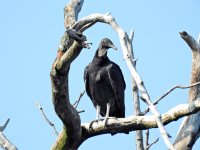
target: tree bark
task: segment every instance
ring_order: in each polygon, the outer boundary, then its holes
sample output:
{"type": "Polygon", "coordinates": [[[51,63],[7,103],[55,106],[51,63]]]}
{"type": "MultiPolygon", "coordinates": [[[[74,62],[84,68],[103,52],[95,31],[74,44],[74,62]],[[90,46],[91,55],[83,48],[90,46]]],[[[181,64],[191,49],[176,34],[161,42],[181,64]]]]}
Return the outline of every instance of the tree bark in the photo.
{"type": "Polygon", "coordinates": [[[0,126],[0,147],[6,150],[17,150],[17,147],[10,142],[5,136],[2,132],[4,131],[8,124],[10,120],[11,119],[7,119],[7,120],[3,126],[0,126]]]}
{"type": "MultiPolygon", "coordinates": [[[[56,113],[63,123],[63,129],[54,145],[52,146],[52,150],[75,150],[86,140],[91,137],[96,136],[101,134],[116,133],[123,133],[129,131],[142,130],[151,128],[155,128],[158,126],[165,141],[168,148],[170,149],[174,149],[169,140],[166,132],[163,126],[164,125],[179,118],[190,114],[195,113],[200,110],[200,102],[198,101],[192,102],[191,104],[178,106],[178,108],[172,110],[165,114],[161,116],[157,111],[155,107],[150,100],[148,93],[146,90],[143,82],[137,73],[133,64],[133,61],[128,53],[129,49],[128,50],[129,43],[126,32],[121,29],[116,22],[114,17],[109,14],[94,14],[81,19],[77,22],[78,15],[84,1],[82,0],[71,0],[65,8],[65,19],[64,23],[66,28],[73,28],[78,32],[82,32],[98,22],[108,23],[118,34],[125,59],[133,77],[135,81],[143,99],[148,105],[154,116],[132,116],[125,118],[109,119],[106,128],[102,122],[92,124],[91,128],[89,128],[89,123],[81,124],[80,116],[74,107],[70,104],[69,97],[68,76],[70,68],[71,63],[77,58],[80,53],[82,49],[82,44],[74,40],[70,42],[70,45],[66,51],[61,55],[58,50],[58,54],[52,66],[51,72],[50,74],[52,86],[52,97],[54,108],[56,113]]],[[[61,41],[59,48],[63,46],[64,43],[61,41]]],[[[65,38],[66,34],[62,37],[65,38]]]]}
{"type": "MultiPolygon", "coordinates": [[[[63,129],[58,138],[56,142],[52,147],[52,150],[65,150],[63,149],[72,150],[76,150],[78,145],[81,134],[81,124],[80,117],[78,113],[75,108],[71,105],[69,99],[68,76],[70,68],[71,63],[80,53],[82,49],[82,47],[79,42],[74,41],[72,41],[68,43],[73,43],[70,47],[64,54],[60,56],[59,52],[58,50],[58,55],[52,66],[51,72],[50,74],[52,86],[52,98],[55,111],[59,118],[62,120],[63,124],[63,129]]],[[[76,21],[78,17],[78,14],[81,9],[82,5],[84,1],[82,0],[71,0],[65,8],[64,11],[65,21],[64,19],[65,28],[70,28],[76,21]]],[[[61,42],[59,46],[60,47],[64,47],[62,46],[66,43],[61,42]]],[[[64,34],[63,38],[65,38],[66,34],[64,34]]]]}
{"type": "MultiPolygon", "coordinates": [[[[192,115],[191,115],[185,118],[179,131],[176,139],[174,143],[175,148],[178,150],[188,150],[192,149],[193,146],[200,135],[200,112],[197,113],[192,115]]],[[[195,83],[200,81],[200,45],[199,41],[195,41],[195,39],[186,32],[184,31],[182,32],[180,32],[180,34],[184,41],[188,44],[192,51],[192,65],[191,80],[191,84],[195,83]]],[[[200,85],[198,85],[191,88],[190,87],[189,94],[189,102],[195,101],[196,99],[200,97],[200,85]]]]}
{"type": "MultiPolygon", "coordinates": [[[[136,116],[141,114],[140,103],[139,95],[139,91],[135,80],[134,79],[133,77],[132,79],[132,87],[133,97],[134,109],[133,107],[134,111],[134,115],[136,115],[136,116]]],[[[132,29],[128,38],[129,42],[128,42],[129,44],[127,45],[129,56],[130,54],[130,59],[131,59],[134,66],[136,69],[136,63],[134,55],[133,48],[131,43],[132,43],[134,37],[134,33],[132,29]]],[[[143,137],[143,132],[142,130],[138,130],[135,132],[136,144],[136,150],[144,150],[143,137]]]]}
{"type": "Polygon", "coordinates": [[[0,130],[0,145],[3,149],[8,150],[18,150],[17,147],[12,144],[4,135],[0,130]]]}
{"type": "MultiPolygon", "coordinates": [[[[105,128],[103,121],[101,121],[97,123],[96,122],[92,124],[91,129],[90,127],[90,123],[86,123],[82,124],[82,139],[80,144],[89,138],[90,138],[94,136],[105,134],[118,133],[122,133],[139,130],[144,130],[154,128],[158,128],[158,126],[155,118],[153,114],[148,116],[131,116],[124,118],[108,119],[107,125],[105,128]]],[[[161,116],[164,125],[166,125],[173,121],[175,121],[184,116],[192,114],[198,112],[200,109],[200,101],[198,100],[188,104],[182,104],[175,107],[170,110],[161,116]]]]}
{"type": "MultiPolygon", "coordinates": [[[[62,57],[68,56],[63,63],[61,62],[62,66],[58,71],[56,67],[57,64],[53,64],[53,65],[50,76],[51,76],[52,86],[52,92],[54,108],[56,112],[56,113],[62,121],[64,126],[63,129],[62,133],[59,135],[57,143],[51,148],[54,150],[59,150],[63,149],[76,150],[77,148],[77,143],[79,143],[79,141],[81,134],[81,124],[80,117],[78,113],[74,107],[70,104],[68,90],[68,77],[70,66],[71,61],[77,57],[80,52],[82,48],[77,42],[74,42],[73,44],[62,57]]],[[[57,62],[59,61],[54,61],[57,62]]]]}

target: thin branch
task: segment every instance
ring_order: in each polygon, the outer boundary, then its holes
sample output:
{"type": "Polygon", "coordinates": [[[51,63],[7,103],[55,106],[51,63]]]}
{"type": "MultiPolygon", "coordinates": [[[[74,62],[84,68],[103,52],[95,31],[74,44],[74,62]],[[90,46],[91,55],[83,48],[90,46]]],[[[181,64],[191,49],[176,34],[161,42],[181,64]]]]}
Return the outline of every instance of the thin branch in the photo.
{"type": "Polygon", "coordinates": [[[77,100],[76,102],[75,100],[75,103],[73,105],[76,109],[81,99],[85,93],[85,89],[83,92],[81,92],[77,100]]]}
{"type": "Polygon", "coordinates": [[[134,32],[132,28],[129,36],[130,41],[132,42],[134,37],[134,32]]]}
{"type": "Polygon", "coordinates": [[[84,110],[79,110],[78,113],[82,113],[86,111],[84,110]]]}
{"type": "MultiPolygon", "coordinates": [[[[153,104],[156,105],[165,97],[173,91],[178,88],[181,89],[185,89],[190,88],[196,86],[200,84],[200,82],[199,82],[192,84],[188,86],[178,85],[175,86],[169,90],[155,101],[153,104]]],[[[145,111],[140,114],[140,115],[144,115],[149,112],[149,108],[148,107],[145,111]]]]}
{"type": "Polygon", "coordinates": [[[146,147],[145,150],[149,150],[150,147],[155,144],[159,141],[159,138],[157,138],[157,139],[146,147]]]}
{"type": "Polygon", "coordinates": [[[3,126],[0,126],[0,132],[3,132],[7,126],[10,120],[10,119],[9,117],[3,126]]]}
{"type": "Polygon", "coordinates": [[[149,144],[149,129],[147,129],[145,134],[146,136],[145,145],[145,149],[147,150],[147,148],[149,144]]]}
{"type": "MultiPolygon", "coordinates": [[[[140,106],[139,93],[137,85],[133,77],[132,80],[132,89],[133,95],[134,109],[134,113],[135,115],[139,115],[141,112],[140,106]]],[[[143,132],[142,130],[138,130],[135,132],[136,140],[136,149],[139,150],[144,150],[143,139],[143,132]]],[[[136,59],[134,57],[132,42],[134,37],[134,33],[132,29],[128,38],[129,42],[127,45],[129,53],[130,56],[132,60],[136,59]]],[[[136,65],[135,61],[133,61],[134,66],[136,67],[136,65]]]]}
{"type": "Polygon", "coordinates": [[[42,115],[46,121],[53,129],[54,133],[58,136],[59,134],[55,127],[55,126],[47,117],[44,112],[42,107],[40,103],[36,103],[36,106],[39,108],[42,115]]]}
{"type": "Polygon", "coordinates": [[[159,138],[158,138],[153,142],[150,144],[149,143],[149,130],[150,129],[146,130],[146,137],[145,150],[149,150],[152,145],[158,142],[159,138]]]}
{"type": "Polygon", "coordinates": [[[1,131],[0,133],[0,147],[6,150],[18,150],[17,147],[12,144],[5,136],[1,131]]]}

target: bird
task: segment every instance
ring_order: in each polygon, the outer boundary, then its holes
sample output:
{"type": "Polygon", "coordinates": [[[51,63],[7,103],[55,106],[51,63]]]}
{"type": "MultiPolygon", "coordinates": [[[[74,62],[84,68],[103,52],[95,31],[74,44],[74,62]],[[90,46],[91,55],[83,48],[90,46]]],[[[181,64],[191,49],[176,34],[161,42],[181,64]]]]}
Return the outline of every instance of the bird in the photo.
{"type": "Polygon", "coordinates": [[[110,39],[106,38],[105,38],[101,40],[97,50],[91,63],[85,67],[84,74],[84,79],[86,92],[87,94],[90,98],[93,104],[96,109],[96,121],[100,120],[100,114],[103,118],[104,116],[104,122],[106,126],[107,119],[112,117],[119,118],[124,118],[125,116],[124,92],[126,87],[126,84],[121,70],[119,66],[108,58],[107,53],[108,49],[111,48],[117,50],[116,46],[113,43],[110,39]]]}

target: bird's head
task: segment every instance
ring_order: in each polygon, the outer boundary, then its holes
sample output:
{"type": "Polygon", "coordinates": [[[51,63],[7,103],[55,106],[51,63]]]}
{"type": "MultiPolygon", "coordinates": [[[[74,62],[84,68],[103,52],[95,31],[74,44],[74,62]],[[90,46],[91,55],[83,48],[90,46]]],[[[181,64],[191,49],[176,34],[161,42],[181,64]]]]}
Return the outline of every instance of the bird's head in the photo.
{"type": "Polygon", "coordinates": [[[107,55],[107,51],[109,48],[113,48],[113,49],[117,50],[117,47],[113,44],[111,40],[107,38],[105,38],[101,40],[98,50],[98,55],[99,57],[106,56],[107,55]]]}

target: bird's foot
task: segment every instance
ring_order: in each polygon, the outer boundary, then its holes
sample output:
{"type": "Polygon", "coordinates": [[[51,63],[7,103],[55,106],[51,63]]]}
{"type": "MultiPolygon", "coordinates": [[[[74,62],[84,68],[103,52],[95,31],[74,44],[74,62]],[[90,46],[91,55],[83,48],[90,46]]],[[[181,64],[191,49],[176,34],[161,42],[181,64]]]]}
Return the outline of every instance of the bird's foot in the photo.
{"type": "Polygon", "coordinates": [[[98,123],[98,122],[103,120],[101,119],[95,119],[97,120],[92,120],[94,121],[90,122],[89,126],[89,130],[92,129],[93,122],[94,124],[95,122],[98,123]]]}
{"type": "Polygon", "coordinates": [[[105,117],[103,121],[104,127],[108,126],[107,125],[108,118],[109,119],[116,119],[116,117],[105,117]]]}

